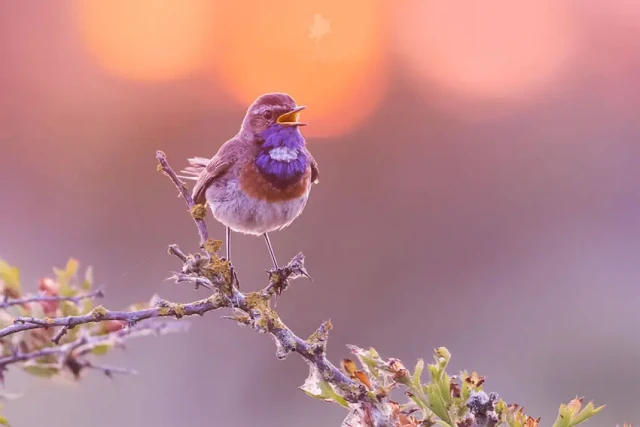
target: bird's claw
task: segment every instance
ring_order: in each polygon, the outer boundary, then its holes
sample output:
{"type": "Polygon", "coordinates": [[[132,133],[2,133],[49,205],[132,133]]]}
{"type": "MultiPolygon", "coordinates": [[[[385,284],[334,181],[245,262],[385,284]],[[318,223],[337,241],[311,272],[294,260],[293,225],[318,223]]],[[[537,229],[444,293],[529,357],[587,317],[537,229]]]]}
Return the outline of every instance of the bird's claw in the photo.
{"type": "Polygon", "coordinates": [[[265,270],[268,274],[269,278],[270,286],[273,292],[276,296],[280,296],[284,290],[288,287],[289,283],[288,279],[289,277],[289,272],[286,267],[282,268],[276,268],[265,270]]]}

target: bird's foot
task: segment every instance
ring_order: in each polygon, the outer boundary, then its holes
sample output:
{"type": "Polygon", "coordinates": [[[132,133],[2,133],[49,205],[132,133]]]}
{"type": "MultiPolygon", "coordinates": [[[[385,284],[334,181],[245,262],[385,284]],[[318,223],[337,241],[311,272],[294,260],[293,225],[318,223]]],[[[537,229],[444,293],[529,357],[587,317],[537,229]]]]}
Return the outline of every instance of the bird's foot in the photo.
{"type": "Polygon", "coordinates": [[[280,296],[285,289],[289,286],[291,280],[301,277],[306,277],[311,280],[312,280],[304,266],[304,255],[299,253],[286,265],[282,267],[279,267],[267,270],[269,277],[269,285],[265,290],[269,296],[274,296],[272,295],[280,296]]]}
{"type": "Polygon", "coordinates": [[[269,285],[267,289],[271,295],[280,296],[285,289],[289,286],[289,283],[287,273],[284,268],[274,268],[267,271],[269,278],[269,285]]]}

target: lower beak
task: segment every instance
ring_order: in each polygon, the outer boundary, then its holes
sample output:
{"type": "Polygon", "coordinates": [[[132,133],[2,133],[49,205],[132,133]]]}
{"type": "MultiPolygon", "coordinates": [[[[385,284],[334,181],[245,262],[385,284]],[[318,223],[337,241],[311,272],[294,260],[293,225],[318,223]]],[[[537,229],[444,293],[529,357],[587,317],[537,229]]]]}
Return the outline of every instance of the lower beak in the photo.
{"type": "Polygon", "coordinates": [[[298,106],[286,113],[279,116],[276,121],[281,125],[294,126],[304,126],[307,124],[299,121],[300,111],[306,108],[306,106],[298,106]]]}

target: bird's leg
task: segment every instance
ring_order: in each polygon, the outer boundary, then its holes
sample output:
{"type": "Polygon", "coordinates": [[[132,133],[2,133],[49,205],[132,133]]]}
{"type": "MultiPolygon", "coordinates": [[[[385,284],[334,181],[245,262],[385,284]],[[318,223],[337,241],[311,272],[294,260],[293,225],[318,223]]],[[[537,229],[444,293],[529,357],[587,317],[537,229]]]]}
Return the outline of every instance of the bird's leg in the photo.
{"type": "Polygon", "coordinates": [[[274,269],[277,270],[279,269],[277,262],[270,240],[267,233],[263,233],[264,237],[274,266],[274,269]]]}
{"type": "Polygon", "coordinates": [[[275,284],[276,289],[273,302],[274,309],[277,306],[278,298],[280,294],[284,288],[277,261],[269,238],[267,233],[264,233],[264,237],[274,266],[274,269],[268,272],[272,281],[275,277],[276,282],[271,282],[275,284]]]}
{"type": "Polygon", "coordinates": [[[226,259],[229,263],[230,273],[231,273],[232,281],[235,280],[237,288],[240,289],[240,283],[236,272],[232,264],[231,263],[231,245],[230,241],[231,231],[230,227],[226,226],[226,259]]]}

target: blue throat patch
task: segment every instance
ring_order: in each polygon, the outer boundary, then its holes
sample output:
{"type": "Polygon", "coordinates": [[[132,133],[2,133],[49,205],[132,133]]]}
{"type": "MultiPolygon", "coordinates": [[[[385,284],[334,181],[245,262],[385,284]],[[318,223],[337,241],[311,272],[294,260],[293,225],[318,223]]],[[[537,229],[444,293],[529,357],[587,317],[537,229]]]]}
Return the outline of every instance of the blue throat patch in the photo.
{"type": "Polygon", "coordinates": [[[278,124],[274,124],[262,133],[263,142],[260,151],[256,157],[255,163],[258,169],[272,185],[278,188],[283,189],[298,182],[304,174],[308,165],[308,158],[303,149],[306,141],[295,126],[283,126],[278,124]],[[271,151],[275,149],[281,150],[284,149],[297,154],[295,159],[282,160],[273,158],[271,151]]]}

